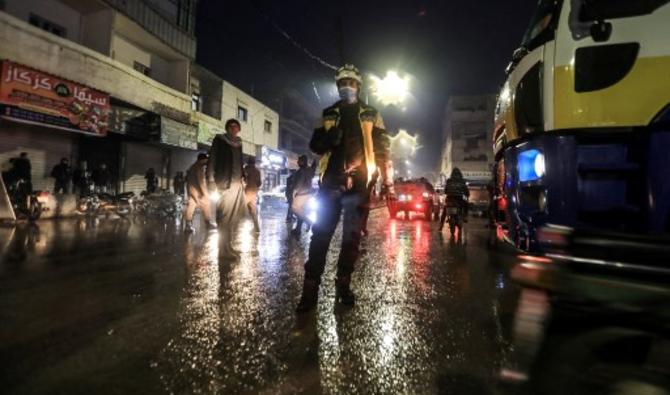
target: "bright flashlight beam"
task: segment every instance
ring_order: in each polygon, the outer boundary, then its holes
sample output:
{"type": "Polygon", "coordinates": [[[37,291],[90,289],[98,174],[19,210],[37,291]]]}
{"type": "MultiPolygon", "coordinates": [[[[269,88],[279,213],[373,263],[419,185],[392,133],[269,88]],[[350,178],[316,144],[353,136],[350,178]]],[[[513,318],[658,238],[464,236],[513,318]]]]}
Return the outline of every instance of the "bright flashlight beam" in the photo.
{"type": "Polygon", "coordinates": [[[384,105],[401,105],[405,100],[409,92],[409,79],[400,77],[396,71],[388,71],[385,77],[381,79],[375,76],[371,76],[372,82],[371,89],[376,98],[384,105]]]}

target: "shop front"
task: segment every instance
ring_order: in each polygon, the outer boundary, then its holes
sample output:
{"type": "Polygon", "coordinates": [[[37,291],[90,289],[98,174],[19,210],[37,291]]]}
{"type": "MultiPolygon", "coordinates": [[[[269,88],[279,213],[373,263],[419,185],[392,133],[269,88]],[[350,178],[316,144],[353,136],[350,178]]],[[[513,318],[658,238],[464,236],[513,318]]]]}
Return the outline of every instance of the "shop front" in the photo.
{"type": "Polygon", "coordinates": [[[271,149],[266,146],[261,146],[256,149],[258,150],[257,157],[258,166],[261,172],[263,182],[262,191],[270,191],[280,184],[281,186],[282,175],[287,174],[287,166],[288,160],[286,155],[282,151],[271,149]]]}
{"type": "Polygon", "coordinates": [[[121,158],[121,191],[132,191],[138,194],[146,189],[146,182],[145,175],[150,168],[154,170],[158,178],[160,188],[171,189],[172,185],[171,181],[178,171],[184,171],[194,162],[197,155],[197,128],[193,125],[175,120],[163,115],[141,109],[115,100],[112,109],[110,119],[110,130],[116,134],[123,135],[123,140],[121,158]]]}
{"type": "Polygon", "coordinates": [[[74,166],[79,161],[81,140],[85,138],[96,141],[102,141],[107,134],[110,105],[109,95],[79,83],[67,80],[8,60],[3,60],[0,82],[0,163],[4,168],[9,159],[17,156],[22,152],[26,152],[31,163],[31,174],[34,189],[53,190],[53,180],[50,176],[51,168],[59,162],[61,158],[68,158],[74,166]]]}

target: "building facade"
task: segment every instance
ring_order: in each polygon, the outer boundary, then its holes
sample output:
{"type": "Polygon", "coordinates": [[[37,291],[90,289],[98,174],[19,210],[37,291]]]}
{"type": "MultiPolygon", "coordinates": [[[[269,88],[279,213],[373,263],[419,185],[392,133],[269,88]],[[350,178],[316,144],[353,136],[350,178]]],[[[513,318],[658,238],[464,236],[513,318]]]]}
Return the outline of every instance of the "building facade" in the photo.
{"type": "Polygon", "coordinates": [[[32,163],[32,176],[35,189],[51,190],[50,169],[64,157],[76,166],[85,166],[90,172],[104,165],[109,169],[109,188],[114,191],[140,191],[145,189],[144,175],[149,168],[155,169],[162,187],[168,187],[171,178],[197,155],[197,124],[192,117],[189,77],[190,66],[195,56],[195,0],[168,2],[129,0],[4,0],[0,12],[0,51],[5,79],[0,82],[2,112],[0,116],[0,164],[25,151],[32,163]]]}
{"type": "Polygon", "coordinates": [[[443,143],[441,166],[440,172],[443,179],[449,176],[453,168],[457,167],[462,171],[465,178],[472,181],[484,181],[491,178],[490,170],[493,163],[493,154],[491,144],[495,99],[495,95],[478,95],[476,96],[454,96],[449,99],[445,113],[443,124],[443,143]]]}
{"type": "MultiPolygon", "coordinates": [[[[172,179],[178,171],[185,171],[194,161],[198,152],[208,149],[215,134],[224,132],[224,121],[230,118],[241,119],[244,155],[255,156],[262,162],[263,153],[278,149],[279,117],[277,113],[234,86],[194,63],[196,50],[195,31],[195,0],[0,0],[0,58],[4,80],[0,81],[0,165],[6,167],[10,159],[25,151],[32,163],[32,178],[35,189],[52,190],[54,182],[50,177],[51,168],[63,158],[68,158],[74,167],[83,166],[91,173],[105,165],[110,171],[110,190],[141,192],[146,186],[145,173],[152,167],[158,176],[160,188],[170,188],[172,179]]],[[[269,167],[269,172],[276,172],[276,163],[269,167]]],[[[269,176],[269,184],[278,182],[269,176]]]]}

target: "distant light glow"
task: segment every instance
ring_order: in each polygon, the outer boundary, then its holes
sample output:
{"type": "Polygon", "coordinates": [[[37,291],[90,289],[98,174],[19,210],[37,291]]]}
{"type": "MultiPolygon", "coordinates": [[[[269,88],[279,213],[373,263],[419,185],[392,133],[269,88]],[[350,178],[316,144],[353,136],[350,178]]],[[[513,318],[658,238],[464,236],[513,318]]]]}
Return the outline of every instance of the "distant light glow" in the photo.
{"type": "Polygon", "coordinates": [[[402,105],[405,101],[409,93],[409,79],[406,77],[401,77],[397,71],[389,70],[383,79],[373,75],[370,77],[372,82],[371,89],[376,98],[384,105],[402,105]]]}

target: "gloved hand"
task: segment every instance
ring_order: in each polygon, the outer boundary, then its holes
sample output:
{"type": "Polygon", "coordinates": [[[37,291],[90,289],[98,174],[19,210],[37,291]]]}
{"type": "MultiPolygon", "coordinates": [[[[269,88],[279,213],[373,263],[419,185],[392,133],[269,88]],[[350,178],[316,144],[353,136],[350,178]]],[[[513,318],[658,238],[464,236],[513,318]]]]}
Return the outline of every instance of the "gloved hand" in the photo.
{"type": "Polygon", "coordinates": [[[326,140],[327,144],[331,149],[340,145],[343,137],[343,130],[336,126],[332,126],[326,133],[326,140]]]}

